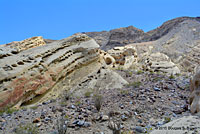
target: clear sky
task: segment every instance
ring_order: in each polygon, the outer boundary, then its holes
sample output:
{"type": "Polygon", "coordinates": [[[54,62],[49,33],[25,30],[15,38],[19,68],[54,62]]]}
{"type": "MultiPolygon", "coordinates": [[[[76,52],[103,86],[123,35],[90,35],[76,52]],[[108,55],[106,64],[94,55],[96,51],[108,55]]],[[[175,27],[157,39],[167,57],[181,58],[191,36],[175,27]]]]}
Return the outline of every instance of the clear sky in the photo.
{"type": "Polygon", "coordinates": [[[151,30],[159,26],[164,22],[168,20],[176,17],[185,16],[189,16],[193,17],[200,16],[200,0],[0,0],[0,44],[8,43],[14,41],[18,41],[34,36],[42,36],[49,39],[61,39],[71,35],[77,32],[82,32],[97,31],[108,30],[121,27],[132,25],[145,31],[151,30]]]}

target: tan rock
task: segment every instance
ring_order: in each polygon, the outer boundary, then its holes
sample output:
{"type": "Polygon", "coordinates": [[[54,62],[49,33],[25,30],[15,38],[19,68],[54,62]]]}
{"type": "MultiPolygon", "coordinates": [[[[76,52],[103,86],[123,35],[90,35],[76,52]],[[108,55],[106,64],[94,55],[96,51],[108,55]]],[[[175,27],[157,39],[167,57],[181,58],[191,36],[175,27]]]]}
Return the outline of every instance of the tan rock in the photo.
{"type": "Polygon", "coordinates": [[[196,116],[184,116],[184,117],[177,119],[157,128],[157,129],[152,131],[150,134],[186,134],[184,133],[191,134],[199,134],[200,132],[200,118],[196,116]]]}
{"type": "Polygon", "coordinates": [[[191,91],[189,100],[191,107],[191,111],[193,114],[196,113],[200,112],[200,69],[198,66],[195,71],[195,73],[193,77],[190,81],[190,93],[191,91]]]}
{"type": "MultiPolygon", "coordinates": [[[[77,84],[81,79],[91,73],[95,70],[101,65],[98,61],[99,57],[98,49],[99,45],[92,39],[83,34],[77,34],[62,40],[52,42],[52,43],[44,45],[40,45],[39,38],[33,38],[33,40],[37,40],[39,44],[35,43],[41,47],[35,47],[25,42],[32,41],[28,39],[21,42],[25,46],[21,48],[19,46],[19,53],[13,54],[7,57],[3,56],[0,60],[0,109],[1,109],[7,106],[11,106],[16,105],[17,107],[24,103],[29,102],[34,104],[50,99],[57,97],[64,89],[69,89],[73,86],[77,84]],[[34,97],[37,96],[37,99],[34,97]]],[[[7,48],[7,46],[1,46],[1,49],[7,48]]]]}
{"type": "Polygon", "coordinates": [[[126,46],[124,47],[115,47],[107,52],[103,52],[105,51],[101,50],[101,56],[103,60],[101,60],[103,64],[104,63],[107,67],[114,68],[120,68],[127,69],[131,67],[134,63],[137,63],[137,54],[135,48],[131,46],[126,46]]]}
{"type": "Polygon", "coordinates": [[[162,53],[156,52],[158,53],[154,53],[148,54],[142,57],[144,59],[145,63],[144,69],[147,70],[159,71],[164,72],[170,75],[173,74],[173,75],[176,74],[180,74],[180,70],[179,69],[176,65],[176,64],[171,61],[168,56],[162,53]]]}

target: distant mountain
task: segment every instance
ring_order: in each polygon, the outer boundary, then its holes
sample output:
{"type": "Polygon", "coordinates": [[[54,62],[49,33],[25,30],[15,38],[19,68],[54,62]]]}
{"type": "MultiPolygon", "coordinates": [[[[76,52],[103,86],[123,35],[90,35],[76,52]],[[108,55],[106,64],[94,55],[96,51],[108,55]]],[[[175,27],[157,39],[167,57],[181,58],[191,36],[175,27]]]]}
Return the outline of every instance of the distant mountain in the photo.
{"type": "Polygon", "coordinates": [[[101,49],[106,50],[108,50],[116,46],[123,46],[132,43],[137,42],[144,38],[146,35],[147,37],[147,33],[140,29],[138,29],[132,26],[127,27],[121,28],[110,30],[111,31],[94,32],[88,32],[84,33],[91,37],[95,39],[97,43],[101,46],[101,49]]]}
{"type": "Polygon", "coordinates": [[[172,32],[176,33],[178,32],[174,30],[177,29],[181,30],[182,25],[188,25],[188,27],[195,26],[200,23],[200,17],[180,17],[168,21],[164,23],[159,27],[155,29],[148,32],[144,32],[143,30],[135,28],[136,27],[131,26],[122,28],[114,29],[109,31],[95,32],[86,32],[87,35],[93,38],[100,44],[101,48],[102,49],[107,50],[112,48],[116,46],[122,46],[133,43],[143,42],[154,41],[159,39],[166,35],[172,31],[172,32]]]}

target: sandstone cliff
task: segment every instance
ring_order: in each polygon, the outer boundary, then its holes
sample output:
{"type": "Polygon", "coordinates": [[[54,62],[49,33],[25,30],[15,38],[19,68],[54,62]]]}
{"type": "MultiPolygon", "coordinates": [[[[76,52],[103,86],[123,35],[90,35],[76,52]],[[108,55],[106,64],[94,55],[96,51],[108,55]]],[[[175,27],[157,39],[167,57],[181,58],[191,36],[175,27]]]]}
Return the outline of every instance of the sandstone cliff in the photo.
{"type": "MultiPolygon", "coordinates": [[[[62,82],[70,88],[70,84],[74,84],[80,79],[99,67],[97,61],[99,56],[98,51],[99,46],[94,40],[90,38],[85,35],[73,35],[71,37],[45,45],[38,45],[42,42],[35,43],[37,47],[33,47],[27,43],[30,40],[26,40],[19,43],[20,45],[10,45],[15,48],[15,47],[19,48],[18,53],[13,53],[9,55],[3,56],[0,59],[0,108],[17,104],[19,106],[24,103],[33,99],[37,96],[38,100],[42,98],[54,97],[58,96],[61,91],[66,87],[61,84],[62,82]],[[77,70],[75,74],[73,74],[73,78],[71,77],[73,70],[77,70]],[[86,69],[88,71],[81,71],[81,67],[86,69]],[[76,73],[79,75],[78,78],[74,78],[76,73]],[[47,97],[44,94],[48,92],[47,97]],[[43,94],[43,96],[39,96],[43,94]]],[[[0,48],[5,49],[7,45],[0,48]]]]}

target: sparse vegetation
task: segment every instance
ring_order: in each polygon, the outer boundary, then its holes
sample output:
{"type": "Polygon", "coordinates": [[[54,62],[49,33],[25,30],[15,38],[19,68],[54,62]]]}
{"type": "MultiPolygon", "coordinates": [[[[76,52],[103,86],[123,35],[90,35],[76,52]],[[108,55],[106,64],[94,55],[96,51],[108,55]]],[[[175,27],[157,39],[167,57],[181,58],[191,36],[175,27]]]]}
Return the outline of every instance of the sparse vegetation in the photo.
{"type": "Polygon", "coordinates": [[[69,115],[66,114],[64,117],[66,118],[64,119],[69,119],[69,115]]]}
{"type": "Polygon", "coordinates": [[[145,128],[145,133],[150,134],[150,132],[154,129],[151,127],[147,128],[145,128]]]}
{"type": "Polygon", "coordinates": [[[102,103],[103,103],[103,99],[102,95],[98,94],[95,94],[93,98],[94,98],[95,108],[96,106],[97,111],[100,111],[102,103]]]}
{"type": "Polygon", "coordinates": [[[85,91],[85,97],[89,98],[91,96],[92,92],[91,91],[87,91],[86,93],[85,91]]]}
{"type": "Polygon", "coordinates": [[[6,110],[7,115],[8,114],[11,114],[19,110],[15,108],[10,108],[6,110]]]}
{"type": "Polygon", "coordinates": [[[0,115],[3,115],[3,113],[10,114],[14,113],[15,112],[19,110],[15,108],[7,108],[9,109],[6,108],[2,110],[0,110],[0,115]]]}
{"type": "Polygon", "coordinates": [[[57,128],[58,134],[66,134],[67,132],[67,126],[66,121],[64,117],[60,117],[62,118],[59,120],[57,120],[57,128]]]}
{"type": "Polygon", "coordinates": [[[70,93],[70,92],[65,90],[61,96],[59,97],[61,98],[60,105],[62,106],[66,106],[67,105],[67,101],[72,97],[72,93],[70,93]]]}
{"type": "Polygon", "coordinates": [[[123,69],[123,67],[119,66],[118,66],[117,70],[118,70],[122,71],[123,69]]]}
{"type": "Polygon", "coordinates": [[[136,81],[131,83],[130,84],[129,82],[128,87],[132,87],[136,88],[140,87],[141,83],[140,81],[136,81]]]}
{"type": "Polygon", "coordinates": [[[79,100],[78,99],[75,103],[76,107],[77,106],[81,105],[81,101],[79,100]]]}
{"type": "Polygon", "coordinates": [[[129,93],[129,91],[127,90],[122,90],[121,88],[120,93],[122,95],[128,95],[129,93]]]}
{"type": "Polygon", "coordinates": [[[31,109],[35,110],[39,107],[37,106],[34,106],[30,107],[31,109]]]}
{"type": "Polygon", "coordinates": [[[63,93],[63,96],[61,96],[64,100],[65,101],[69,100],[72,96],[73,94],[68,91],[65,90],[63,93]]]}
{"type": "Polygon", "coordinates": [[[120,133],[122,134],[134,134],[134,132],[130,130],[125,130],[120,133]]]}
{"type": "Polygon", "coordinates": [[[154,71],[150,71],[150,74],[153,75],[154,73],[154,71]]]}
{"type": "Polygon", "coordinates": [[[133,72],[131,71],[129,71],[129,75],[132,76],[133,72]]]}
{"type": "Polygon", "coordinates": [[[123,134],[121,133],[121,124],[119,122],[118,123],[115,123],[111,121],[109,126],[113,133],[113,134],[123,134]],[[112,123],[111,122],[112,122],[112,123]],[[112,125],[111,125],[112,124],[112,125]]]}
{"type": "Polygon", "coordinates": [[[175,79],[175,77],[172,73],[169,77],[169,79],[175,79]]]}
{"type": "Polygon", "coordinates": [[[61,101],[60,104],[62,106],[66,106],[67,105],[67,101],[61,101]]]}
{"type": "Polygon", "coordinates": [[[165,123],[167,123],[171,121],[171,118],[169,117],[165,117],[164,120],[165,123]]]}
{"type": "Polygon", "coordinates": [[[160,77],[157,77],[153,78],[153,80],[154,82],[159,81],[162,79],[160,77]]]}
{"type": "Polygon", "coordinates": [[[39,130],[38,129],[34,124],[30,123],[28,124],[27,124],[24,126],[20,126],[15,130],[15,134],[39,134],[39,130]]]}
{"type": "Polygon", "coordinates": [[[138,75],[144,73],[142,70],[138,70],[137,73],[138,75]]]}

